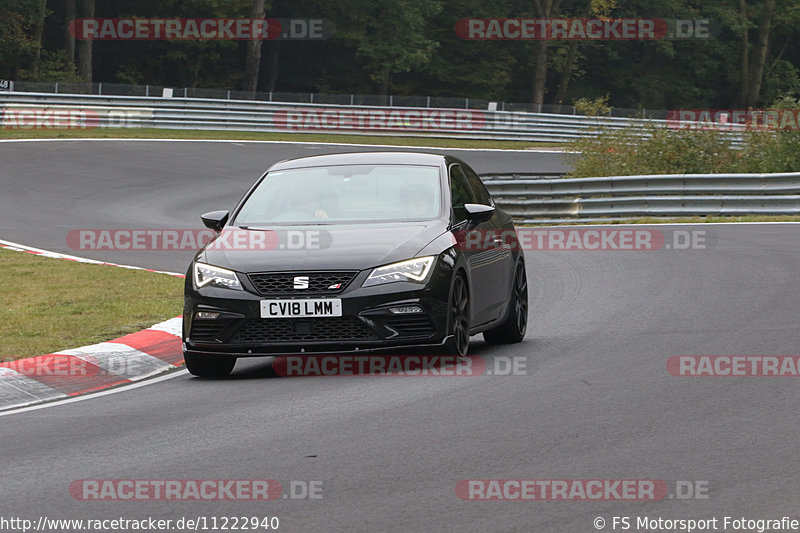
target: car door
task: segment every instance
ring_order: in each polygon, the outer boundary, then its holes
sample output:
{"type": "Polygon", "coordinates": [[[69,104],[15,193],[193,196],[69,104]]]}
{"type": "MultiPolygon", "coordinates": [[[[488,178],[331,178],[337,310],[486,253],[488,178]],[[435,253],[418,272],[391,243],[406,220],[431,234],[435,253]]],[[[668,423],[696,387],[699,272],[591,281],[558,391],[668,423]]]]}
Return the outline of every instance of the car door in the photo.
{"type": "Polygon", "coordinates": [[[452,164],[449,168],[452,207],[455,218],[454,231],[461,233],[458,239],[467,261],[471,282],[471,322],[473,326],[478,326],[498,318],[508,291],[500,289],[506,284],[507,274],[502,271],[508,266],[502,257],[508,252],[500,243],[495,241],[492,233],[497,223],[491,219],[476,223],[468,221],[464,205],[468,203],[481,203],[469,183],[466,173],[460,164],[452,164]]]}
{"type": "MultiPolygon", "coordinates": [[[[511,252],[516,243],[517,238],[512,225],[508,222],[508,217],[502,216],[500,212],[495,211],[492,216],[484,225],[488,233],[486,240],[491,242],[497,253],[496,257],[498,270],[497,275],[498,299],[502,306],[510,292],[515,269],[514,257],[511,252]],[[499,243],[497,238],[502,239],[499,243]]],[[[491,195],[477,174],[467,165],[461,165],[464,171],[476,198],[478,204],[496,206],[491,195]]]]}

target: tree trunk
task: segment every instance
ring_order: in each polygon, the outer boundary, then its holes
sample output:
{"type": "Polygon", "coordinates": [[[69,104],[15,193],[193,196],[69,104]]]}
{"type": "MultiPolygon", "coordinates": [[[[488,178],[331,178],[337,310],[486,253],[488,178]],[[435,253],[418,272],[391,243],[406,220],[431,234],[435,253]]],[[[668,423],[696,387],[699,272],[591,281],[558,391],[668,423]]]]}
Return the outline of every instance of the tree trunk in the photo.
{"type": "Polygon", "coordinates": [[[76,18],[76,9],[75,0],[65,0],[65,49],[67,61],[69,64],[74,66],[75,60],[75,37],[70,33],[69,28],[70,23],[76,18]]]}
{"type": "Polygon", "coordinates": [[[47,0],[39,0],[39,11],[35,25],[33,29],[33,38],[35,46],[34,56],[31,66],[31,74],[34,79],[38,79],[40,61],[41,57],[42,43],[42,39],[47,9],[47,0]]]}
{"type": "Polygon", "coordinates": [[[267,60],[267,77],[265,90],[271,92],[275,90],[279,72],[280,40],[274,40],[267,43],[267,52],[266,56],[267,60]]]}
{"type": "Polygon", "coordinates": [[[748,102],[749,79],[749,35],[746,0],[739,0],[739,10],[740,22],[742,26],[742,30],[740,46],[740,86],[738,100],[738,105],[743,106],[748,102]]]}
{"type": "MultiPolygon", "coordinates": [[[[566,62],[560,76],[559,85],[553,102],[563,106],[566,97],[573,70],[579,42],[573,39],[570,43],[567,54],[566,62]]],[[[613,4],[601,4],[595,5],[594,0],[590,0],[586,6],[585,16],[588,18],[595,18],[599,16],[609,17],[613,4]]]]}
{"type": "Polygon", "coordinates": [[[195,90],[197,88],[199,79],[199,74],[201,70],[202,62],[202,55],[200,50],[197,50],[197,55],[195,59],[195,63],[193,71],[193,79],[191,87],[195,90]]]}
{"type": "Polygon", "coordinates": [[[746,104],[752,106],[757,104],[760,96],[760,92],[763,79],[763,74],[767,58],[769,40],[776,2],[775,0],[765,0],[761,15],[759,22],[756,46],[754,52],[754,60],[750,81],[750,86],[748,90],[748,98],[746,104]]]}
{"type": "Polygon", "coordinates": [[[555,103],[563,105],[563,101],[566,96],[573,69],[578,47],[578,41],[573,39],[570,43],[567,54],[566,62],[562,71],[561,74],[558,88],[554,99],[555,103]]]}
{"type": "MultiPolygon", "coordinates": [[[[92,63],[92,47],[93,41],[90,39],[83,39],[78,41],[77,49],[78,55],[78,71],[81,78],[86,84],[91,84],[93,80],[92,63]]],[[[80,18],[94,18],[95,8],[95,0],[80,0],[80,18]]]]}
{"type": "MultiPolygon", "coordinates": [[[[244,91],[255,93],[257,89],[261,57],[261,51],[263,40],[259,39],[252,39],[247,42],[247,47],[245,65],[245,72],[242,87],[244,91]]],[[[250,16],[251,19],[264,19],[265,15],[265,0],[252,0],[252,4],[250,16]]]]}
{"type": "Polygon", "coordinates": [[[535,43],[536,50],[534,58],[534,68],[532,88],[532,102],[535,107],[534,111],[538,113],[541,109],[540,107],[544,102],[544,96],[547,73],[548,41],[544,40],[540,40],[535,43]]]}
{"type": "MultiPolygon", "coordinates": [[[[532,103],[537,107],[536,111],[538,111],[540,106],[544,103],[544,97],[547,74],[547,63],[549,42],[546,40],[537,40],[535,45],[534,62],[534,68],[532,86],[532,103]]],[[[537,18],[550,18],[558,11],[560,0],[534,0],[535,12],[537,18]]]]}
{"type": "Polygon", "coordinates": [[[379,94],[382,96],[388,96],[389,91],[389,87],[391,75],[391,71],[388,65],[382,69],[379,90],[379,94]]]}

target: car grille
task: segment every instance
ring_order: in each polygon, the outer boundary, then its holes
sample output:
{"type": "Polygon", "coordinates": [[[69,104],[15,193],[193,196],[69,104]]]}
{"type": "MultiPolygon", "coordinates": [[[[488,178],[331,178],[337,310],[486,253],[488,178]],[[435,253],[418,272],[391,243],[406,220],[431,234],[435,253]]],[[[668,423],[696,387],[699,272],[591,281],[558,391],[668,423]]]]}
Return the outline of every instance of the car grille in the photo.
{"type": "Polygon", "coordinates": [[[396,331],[400,336],[429,336],[435,333],[432,323],[427,315],[417,316],[397,316],[383,319],[383,323],[388,327],[396,331]]]}
{"type": "Polygon", "coordinates": [[[328,271],[326,272],[285,272],[250,274],[248,277],[260,295],[290,294],[308,294],[312,293],[321,294],[335,294],[343,291],[356,275],[358,271],[328,271]],[[306,276],[310,279],[308,289],[294,289],[294,280],[295,276],[306,276]],[[338,285],[338,288],[330,288],[338,285]]]}
{"type": "Polygon", "coordinates": [[[203,321],[193,320],[190,335],[191,341],[212,341],[217,338],[217,337],[228,324],[228,321],[203,321]]]}
{"type": "Polygon", "coordinates": [[[296,319],[248,319],[240,328],[230,341],[234,344],[256,344],[289,342],[328,341],[332,342],[372,340],[377,339],[376,334],[361,321],[354,317],[327,317],[308,320],[296,319]]]}

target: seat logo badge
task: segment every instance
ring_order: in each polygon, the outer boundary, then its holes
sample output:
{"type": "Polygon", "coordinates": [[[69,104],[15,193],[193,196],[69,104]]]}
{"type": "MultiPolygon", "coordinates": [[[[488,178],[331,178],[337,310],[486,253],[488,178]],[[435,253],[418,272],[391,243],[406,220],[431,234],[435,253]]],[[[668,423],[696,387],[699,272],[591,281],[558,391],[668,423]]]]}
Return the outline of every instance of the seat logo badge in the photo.
{"type": "Polygon", "coordinates": [[[293,280],[293,289],[309,289],[309,276],[296,276],[293,280]]]}

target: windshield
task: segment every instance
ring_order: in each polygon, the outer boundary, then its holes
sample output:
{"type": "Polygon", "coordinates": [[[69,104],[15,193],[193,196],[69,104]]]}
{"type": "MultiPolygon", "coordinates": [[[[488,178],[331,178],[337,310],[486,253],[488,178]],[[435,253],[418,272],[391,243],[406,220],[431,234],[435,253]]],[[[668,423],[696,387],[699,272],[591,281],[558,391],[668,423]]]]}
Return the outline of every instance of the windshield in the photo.
{"type": "Polygon", "coordinates": [[[338,166],[305,168],[270,172],[248,198],[237,215],[234,225],[253,226],[269,224],[317,224],[322,223],[392,221],[430,219],[438,217],[441,209],[439,168],[431,166],[393,165],[344,165],[338,166]]]}

